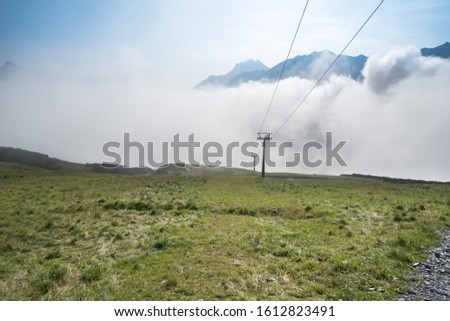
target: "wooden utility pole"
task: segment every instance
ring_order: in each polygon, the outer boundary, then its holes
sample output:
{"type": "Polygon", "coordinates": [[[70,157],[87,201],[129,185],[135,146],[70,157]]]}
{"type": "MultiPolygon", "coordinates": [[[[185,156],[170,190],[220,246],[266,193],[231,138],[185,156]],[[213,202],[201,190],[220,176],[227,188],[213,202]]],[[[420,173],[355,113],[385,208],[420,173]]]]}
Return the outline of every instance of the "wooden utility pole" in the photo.
{"type": "Polygon", "coordinates": [[[258,132],[258,136],[257,139],[263,141],[263,145],[262,162],[262,178],[265,178],[265,152],[266,142],[271,140],[271,133],[263,132],[258,132]]]}

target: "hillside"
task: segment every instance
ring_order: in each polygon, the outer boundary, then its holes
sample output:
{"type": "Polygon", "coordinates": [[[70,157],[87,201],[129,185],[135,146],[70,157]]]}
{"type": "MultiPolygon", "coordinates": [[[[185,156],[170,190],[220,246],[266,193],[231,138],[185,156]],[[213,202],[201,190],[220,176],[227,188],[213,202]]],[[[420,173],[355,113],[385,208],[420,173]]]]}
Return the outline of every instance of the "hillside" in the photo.
{"type": "Polygon", "coordinates": [[[17,148],[7,147],[0,147],[0,162],[7,162],[33,166],[46,169],[53,170],[76,171],[86,171],[90,169],[84,165],[65,161],[54,158],[49,157],[48,155],[36,152],[29,151],[17,148]]]}
{"type": "Polygon", "coordinates": [[[216,176],[256,175],[250,170],[220,167],[216,168],[202,166],[192,166],[188,164],[169,164],[161,168],[153,169],[147,167],[143,168],[126,168],[121,165],[118,166],[98,163],[88,164],[82,164],[70,162],[50,157],[45,154],[25,150],[17,148],[5,147],[0,147],[0,162],[14,163],[36,167],[54,171],[73,172],[91,172],[107,174],[122,174],[126,175],[155,176],[171,176],[188,175],[201,176],[201,175],[216,176]]]}

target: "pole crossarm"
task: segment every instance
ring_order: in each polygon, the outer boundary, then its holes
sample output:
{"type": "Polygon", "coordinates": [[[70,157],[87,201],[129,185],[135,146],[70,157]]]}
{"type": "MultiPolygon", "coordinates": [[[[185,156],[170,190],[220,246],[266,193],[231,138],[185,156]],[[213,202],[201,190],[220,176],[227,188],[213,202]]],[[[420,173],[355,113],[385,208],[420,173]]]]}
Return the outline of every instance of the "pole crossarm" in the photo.
{"type": "Polygon", "coordinates": [[[259,132],[257,133],[258,135],[257,139],[260,140],[269,140],[273,139],[271,137],[272,133],[268,132],[259,132]]]}

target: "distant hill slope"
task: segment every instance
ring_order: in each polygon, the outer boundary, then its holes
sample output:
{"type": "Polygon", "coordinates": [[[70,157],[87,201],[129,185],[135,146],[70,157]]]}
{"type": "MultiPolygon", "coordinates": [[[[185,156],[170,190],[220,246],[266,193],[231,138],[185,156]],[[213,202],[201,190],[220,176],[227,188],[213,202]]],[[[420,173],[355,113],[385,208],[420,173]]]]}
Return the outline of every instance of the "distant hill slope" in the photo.
{"type": "MultiPolygon", "coordinates": [[[[260,172],[254,172],[247,169],[238,168],[197,166],[186,164],[169,164],[154,170],[150,168],[125,168],[122,166],[115,166],[97,163],[91,164],[82,164],[69,162],[54,158],[52,158],[45,154],[25,150],[17,148],[5,147],[0,147],[0,166],[6,166],[2,163],[9,163],[66,172],[79,172],[96,173],[117,174],[147,176],[218,176],[222,177],[239,176],[259,176],[260,172]]],[[[450,184],[450,182],[440,182],[409,179],[403,179],[380,176],[376,176],[360,174],[342,174],[340,177],[359,179],[373,179],[380,180],[391,183],[407,183],[422,184],[431,183],[450,184]]],[[[328,176],[291,173],[268,173],[267,178],[300,179],[339,179],[340,176],[328,176]]]]}
{"type": "Polygon", "coordinates": [[[0,147],[0,162],[19,164],[52,170],[56,170],[70,172],[90,172],[112,174],[139,175],[142,176],[177,176],[181,175],[202,176],[231,176],[250,175],[257,174],[245,169],[227,168],[222,167],[214,168],[203,166],[194,166],[187,164],[169,164],[154,170],[148,167],[142,168],[126,168],[120,165],[116,166],[105,164],[96,163],[90,164],[82,164],[69,162],[54,158],[52,158],[45,154],[25,150],[17,148],[7,147],[0,147]]]}
{"type": "MultiPolygon", "coordinates": [[[[233,87],[250,81],[273,82],[277,81],[280,75],[284,62],[281,62],[271,68],[262,68],[263,64],[259,67],[255,64],[249,64],[247,69],[241,69],[237,66],[245,66],[249,61],[237,65],[230,72],[225,75],[217,76],[210,76],[195,87],[197,89],[209,86],[216,86],[233,87]]],[[[313,80],[317,80],[336,57],[336,54],[327,50],[304,55],[300,55],[287,60],[285,69],[282,79],[292,77],[296,77],[313,80]]],[[[354,56],[342,55],[327,75],[327,77],[333,75],[346,76],[358,81],[363,81],[364,79],[362,72],[369,57],[362,55],[354,56]]],[[[420,53],[424,56],[432,56],[446,59],[450,57],[450,44],[448,42],[435,48],[422,48],[420,53]]]]}
{"type": "Polygon", "coordinates": [[[410,179],[397,178],[382,176],[366,175],[353,173],[355,174],[343,174],[339,176],[344,177],[350,177],[360,179],[368,179],[381,180],[385,182],[391,183],[402,184],[427,184],[431,183],[436,184],[450,184],[450,182],[428,181],[424,180],[410,179]]]}
{"type": "Polygon", "coordinates": [[[43,168],[51,170],[59,170],[82,171],[86,171],[87,169],[85,165],[63,161],[55,158],[50,158],[48,155],[36,152],[33,152],[17,148],[5,147],[0,147],[0,161],[5,162],[15,163],[32,166],[43,168]]]}
{"type": "Polygon", "coordinates": [[[149,168],[125,168],[122,166],[113,167],[99,164],[84,164],[74,163],[62,160],[56,158],[52,158],[45,154],[25,150],[17,148],[7,147],[0,147],[0,162],[14,163],[31,166],[52,170],[58,170],[70,172],[92,172],[103,173],[118,174],[141,175],[149,175],[154,171],[149,168]]]}

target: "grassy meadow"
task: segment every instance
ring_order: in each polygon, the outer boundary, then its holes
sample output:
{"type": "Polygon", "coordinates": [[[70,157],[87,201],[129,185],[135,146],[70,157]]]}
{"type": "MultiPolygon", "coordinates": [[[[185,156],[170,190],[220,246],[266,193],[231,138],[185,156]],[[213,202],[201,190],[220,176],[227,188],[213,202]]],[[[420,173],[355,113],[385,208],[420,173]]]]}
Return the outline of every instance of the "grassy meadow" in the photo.
{"type": "Polygon", "coordinates": [[[405,291],[414,276],[413,262],[426,259],[425,249],[438,245],[443,231],[450,226],[450,184],[414,183],[395,183],[363,178],[306,176],[297,178],[269,177],[264,180],[254,174],[240,175],[153,177],[60,172],[0,162],[0,300],[394,300],[405,291]]]}

